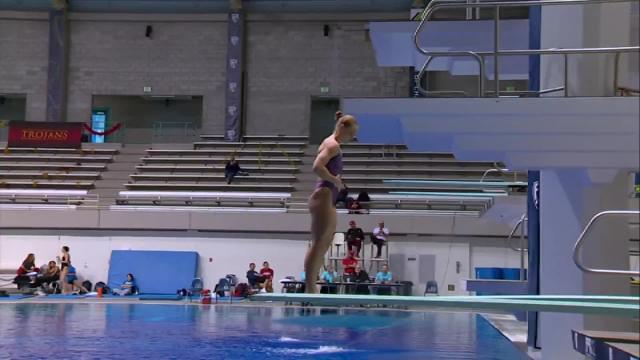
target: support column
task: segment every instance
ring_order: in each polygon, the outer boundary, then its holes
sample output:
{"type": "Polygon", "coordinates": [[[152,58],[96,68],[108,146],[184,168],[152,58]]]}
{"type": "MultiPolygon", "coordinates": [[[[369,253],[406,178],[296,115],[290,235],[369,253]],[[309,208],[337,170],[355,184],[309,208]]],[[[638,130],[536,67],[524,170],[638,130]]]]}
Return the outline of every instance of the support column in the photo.
{"type": "MultiPolygon", "coordinates": [[[[528,269],[527,273],[528,295],[538,295],[540,292],[539,284],[540,252],[540,171],[528,171],[528,178],[527,205],[527,214],[528,254],[528,269]]],[[[527,312],[527,319],[528,330],[527,339],[527,345],[531,348],[538,348],[538,322],[539,312],[527,312]]]]}
{"type": "Polygon", "coordinates": [[[69,25],[66,5],[62,5],[57,8],[49,11],[49,43],[48,66],[47,91],[46,116],[46,121],[59,122],[66,121],[67,73],[69,42],[69,25]]]}
{"type": "Polygon", "coordinates": [[[228,20],[228,40],[227,63],[226,106],[225,109],[225,140],[230,141],[239,141],[241,137],[242,122],[243,118],[244,82],[244,61],[243,57],[245,21],[244,13],[242,9],[242,2],[238,0],[232,0],[228,20]]]}
{"type": "MultiPolygon", "coordinates": [[[[599,211],[628,208],[628,176],[626,171],[611,171],[610,176],[597,176],[601,173],[570,169],[572,170],[542,170],[540,178],[540,293],[544,295],[630,295],[629,276],[594,275],[581,272],[573,262],[572,257],[575,242],[590,218],[599,211]]],[[[616,317],[564,314],[541,313],[539,321],[540,329],[540,343],[542,350],[542,359],[584,359],[572,348],[571,329],[622,331],[630,331],[634,325],[630,320],[616,317]]],[[[629,263],[629,235],[628,218],[617,218],[604,219],[595,227],[586,242],[583,253],[586,264],[597,268],[626,269],[629,263]]]]}

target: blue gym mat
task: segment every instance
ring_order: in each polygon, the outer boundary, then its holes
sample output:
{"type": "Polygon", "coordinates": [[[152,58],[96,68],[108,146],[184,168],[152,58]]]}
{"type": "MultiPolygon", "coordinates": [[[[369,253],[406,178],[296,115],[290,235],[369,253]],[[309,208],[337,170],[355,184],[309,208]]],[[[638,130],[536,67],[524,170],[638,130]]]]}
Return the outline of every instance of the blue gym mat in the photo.
{"type": "Polygon", "coordinates": [[[120,288],[129,273],[134,274],[140,294],[151,294],[174,295],[178,289],[190,288],[192,280],[196,277],[198,262],[198,253],[191,251],[146,251],[124,250],[114,250],[111,255],[108,279],[108,286],[112,289],[120,288]]]}

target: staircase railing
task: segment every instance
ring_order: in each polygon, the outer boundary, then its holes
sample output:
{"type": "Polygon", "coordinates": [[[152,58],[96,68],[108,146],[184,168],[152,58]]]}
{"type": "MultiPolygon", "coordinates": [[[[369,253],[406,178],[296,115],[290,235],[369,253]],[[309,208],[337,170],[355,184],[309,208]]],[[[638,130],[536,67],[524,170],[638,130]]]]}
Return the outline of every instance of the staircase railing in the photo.
{"type": "Polygon", "coordinates": [[[584,265],[582,257],[582,248],[584,244],[584,240],[591,230],[594,225],[602,218],[606,216],[626,216],[633,215],[640,216],[640,211],[634,210],[608,210],[610,211],[605,211],[595,214],[590,220],[578,238],[574,246],[573,259],[577,267],[584,272],[589,273],[613,275],[623,275],[640,276],[640,271],[609,269],[602,269],[592,268],[584,265]]]}
{"type": "MultiPolygon", "coordinates": [[[[569,93],[567,85],[568,69],[568,54],[616,54],[636,52],[640,52],[640,46],[558,49],[554,48],[542,49],[500,50],[500,9],[510,7],[528,7],[541,6],[601,4],[639,2],[639,0],[535,0],[513,1],[490,1],[469,3],[465,1],[449,0],[432,0],[425,8],[421,15],[421,20],[414,33],[413,38],[416,49],[427,58],[417,77],[417,89],[425,95],[429,95],[429,90],[422,88],[421,84],[432,58],[437,57],[464,56],[473,58],[478,64],[479,69],[478,86],[478,95],[483,98],[485,94],[484,85],[485,78],[484,57],[491,55],[494,59],[494,82],[495,88],[492,95],[497,98],[501,95],[500,87],[499,60],[501,56],[544,55],[564,55],[564,96],[567,97],[569,93]],[[425,25],[437,10],[453,8],[458,9],[469,9],[490,8],[494,10],[494,44],[493,51],[431,51],[420,45],[420,36],[425,25]]],[[[554,92],[554,88],[541,91],[554,92]]],[[[614,66],[616,73],[618,68],[614,66]]]]}

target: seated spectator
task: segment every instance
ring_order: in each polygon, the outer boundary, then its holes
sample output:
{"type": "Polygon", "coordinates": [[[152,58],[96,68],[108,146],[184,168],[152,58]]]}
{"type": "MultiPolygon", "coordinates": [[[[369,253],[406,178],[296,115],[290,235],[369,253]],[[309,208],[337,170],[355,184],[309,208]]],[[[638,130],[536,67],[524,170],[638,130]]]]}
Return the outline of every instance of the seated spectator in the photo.
{"type": "Polygon", "coordinates": [[[339,190],[338,195],[336,199],[335,206],[337,208],[339,208],[339,204],[345,205],[344,206],[344,208],[348,208],[348,206],[353,199],[349,196],[349,191],[347,187],[343,183],[343,188],[339,190]]]}
{"type": "Polygon", "coordinates": [[[355,256],[355,254],[353,251],[349,251],[348,255],[342,260],[342,263],[344,271],[344,276],[348,278],[350,278],[355,272],[356,267],[358,264],[358,260],[355,256]]]}
{"type": "MultiPolygon", "coordinates": [[[[381,271],[376,274],[375,283],[383,285],[392,283],[393,279],[392,273],[390,272],[387,264],[383,264],[381,271]]],[[[391,295],[391,288],[387,286],[378,286],[377,289],[377,295],[391,295]]]]}
{"type": "Polygon", "coordinates": [[[225,168],[225,178],[227,182],[227,184],[231,184],[236,175],[243,175],[247,174],[240,166],[238,161],[236,160],[235,155],[232,155],[229,161],[226,163],[225,168]]]}
{"type": "Polygon", "coordinates": [[[38,287],[42,286],[44,287],[49,286],[53,283],[59,280],[60,276],[60,270],[55,261],[48,261],[46,268],[42,269],[40,275],[35,282],[35,286],[38,287]]]}
{"type": "Polygon", "coordinates": [[[380,221],[377,227],[373,229],[371,241],[376,245],[377,249],[377,254],[374,258],[378,259],[382,257],[382,248],[386,243],[387,239],[389,235],[389,230],[385,226],[384,221],[380,221]]]}
{"type": "Polygon", "coordinates": [[[37,274],[39,270],[35,265],[35,256],[33,253],[29,253],[16,272],[16,276],[12,282],[17,285],[18,289],[29,287],[35,287],[34,283],[37,274]]]}
{"type": "MultiPolygon", "coordinates": [[[[67,272],[65,281],[67,285],[73,293],[75,286],[79,289],[80,294],[88,293],[90,291],[84,287],[78,278],[76,274],[76,270],[74,266],[68,264],[67,268],[67,272]]],[[[63,290],[63,294],[67,294],[67,290],[63,290]]]]}
{"type": "Polygon", "coordinates": [[[357,226],[355,221],[351,220],[349,223],[350,228],[346,231],[346,236],[348,251],[353,253],[354,251],[355,257],[359,257],[361,248],[362,248],[362,244],[364,240],[364,233],[362,229],[357,226]]]}
{"type": "Polygon", "coordinates": [[[330,263],[326,268],[326,269],[322,274],[320,280],[328,285],[321,286],[320,294],[321,293],[329,294],[333,294],[337,293],[337,285],[329,285],[330,284],[339,281],[339,275],[330,263]]]}
{"type": "Polygon", "coordinates": [[[254,263],[250,263],[249,266],[250,269],[247,271],[246,275],[249,285],[253,288],[257,288],[261,287],[261,284],[264,283],[265,279],[256,271],[255,270],[256,264],[254,263]]]}
{"type": "Polygon", "coordinates": [[[124,296],[131,295],[135,293],[137,288],[134,276],[130,273],[128,274],[127,275],[127,280],[122,284],[120,289],[115,289],[114,288],[113,293],[117,295],[124,296]]]}
{"type": "Polygon", "coordinates": [[[356,200],[351,200],[348,204],[348,213],[351,214],[361,214],[362,207],[360,203],[356,200]]]}
{"type": "Polygon", "coordinates": [[[351,278],[353,282],[359,283],[355,288],[355,294],[368,295],[370,294],[369,285],[365,285],[365,283],[369,283],[370,281],[368,273],[358,264],[355,269],[354,273],[351,278]]]}
{"type": "Polygon", "coordinates": [[[261,270],[260,271],[260,275],[264,278],[264,282],[262,288],[265,292],[273,293],[273,284],[274,272],[269,266],[269,262],[265,261],[261,270]]]}
{"type": "Polygon", "coordinates": [[[35,273],[39,272],[39,270],[35,265],[35,254],[31,253],[27,255],[27,256],[20,266],[17,271],[18,276],[22,275],[26,275],[30,273],[37,272],[35,273]]]}
{"type": "Polygon", "coordinates": [[[356,200],[360,205],[361,209],[365,210],[360,212],[361,213],[369,213],[369,205],[371,201],[370,197],[366,189],[363,189],[359,194],[356,200]]]}

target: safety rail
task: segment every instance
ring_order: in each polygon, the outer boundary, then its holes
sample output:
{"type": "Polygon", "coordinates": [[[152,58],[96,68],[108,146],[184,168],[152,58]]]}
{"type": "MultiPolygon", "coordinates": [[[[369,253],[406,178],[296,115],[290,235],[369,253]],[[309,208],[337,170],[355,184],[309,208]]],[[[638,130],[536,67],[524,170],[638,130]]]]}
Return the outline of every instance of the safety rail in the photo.
{"type": "Polygon", "coordinates": [[[596,222],[603,217],[608,216],[617,216],[621,215],[626,216],[633,215],[640,216],[640,211],[634,210],[610,210],[606,211],[603,211],[596,214],[592,217],[579,236],[574,246],[573,259],[574,262],[579,269],[586,273],[614,275],[623,275],[640,276],[640,271],[626,270],[599,269],[587,267],[583,263],[581,250],[584,243],[584,239],[589,233],[596,222]]]}
{"type": "Polygon", "coordinates": [[[525,252],[529,251],[524,247],[526,234],[526,230],[525,226],[528,222],[528,218],[526,213],[524,213],[515,224],[506,240],[508,245],[510,249],[520,253],[520,265],[519,276],[521,281],[525,281],[525,259],[526,257],[525,252]],[[512,240],[514,236],[519,229],[520,231],[520,248],[513,247],[512,240]]]}
{"type": "Polygon", "coordinates": [[[526,214],[523,214],[516,223],[512,229],[507,239],[507,243],[510,248],[514,251],[519,252],[528,251],[528,249],[524,248],[523,244],[525,236],[525,226],[528,222],[528,218],[526,214]],[[518,230],[520,230],[520,248],[513,247],[512,241],[514,237],[518,230]]]}
{"type": "MultiPolygon", "coordinates": [[[[480,180],[480,182],[484,182],[489,173],[496,172],[497,172],[501,174],[511,172],[511,170],[507,168],[503,168],[499,167],[497,163],[494,163],[494,168],[487,169],[483,174],[480,180]]],[[[513,171],[514,182],[517,182],[517,171],[513,171]]]]}
{"type": "MultiPolygon", "coordinates": [[[[565,97],[569,96],[568,81],[568,54],[616,54],[636,52],[640,52],[640,46],[585,48],[575,48],[559,49],[555,48],[543,49],[500,50],[500,9],[508,7],[525,7],[561,5],[579,5],[638,2],[640,0],[535,0],[513,1],[491,1],[470,3],[466,1],[444,0],[432,0],[421,13],[421,20],[413,35],[414,44],[418,52],[428,57],[417,76],[417,90],[428,97],[429,91],[422,87],[422,78],[426,76],[428,65],[434,57],[464,56],[473,58],[479,65],[478,93],[481,98],[485,95],[484,86],[485,76],[484,57],[489,56],[494,57],[494,81],[495,89],[493,93],[493,97],[500,97],[500,89],[499,60],[500,56],[547,55],[564,55],[564,84],[563,88],[565,97]],[[448,8],[471,9],[490,8],[494,9],[494,51],[430,51],[420,45],[420,35],[426,22],[428,22],[437,10],[448,8]]],[[[614,77],[617,85],[617,74],[618,66],[613,66],[616,73],[614,77]]],[[[553,92],[555,89],[546,89],[542,91],[553,92]]]]}

